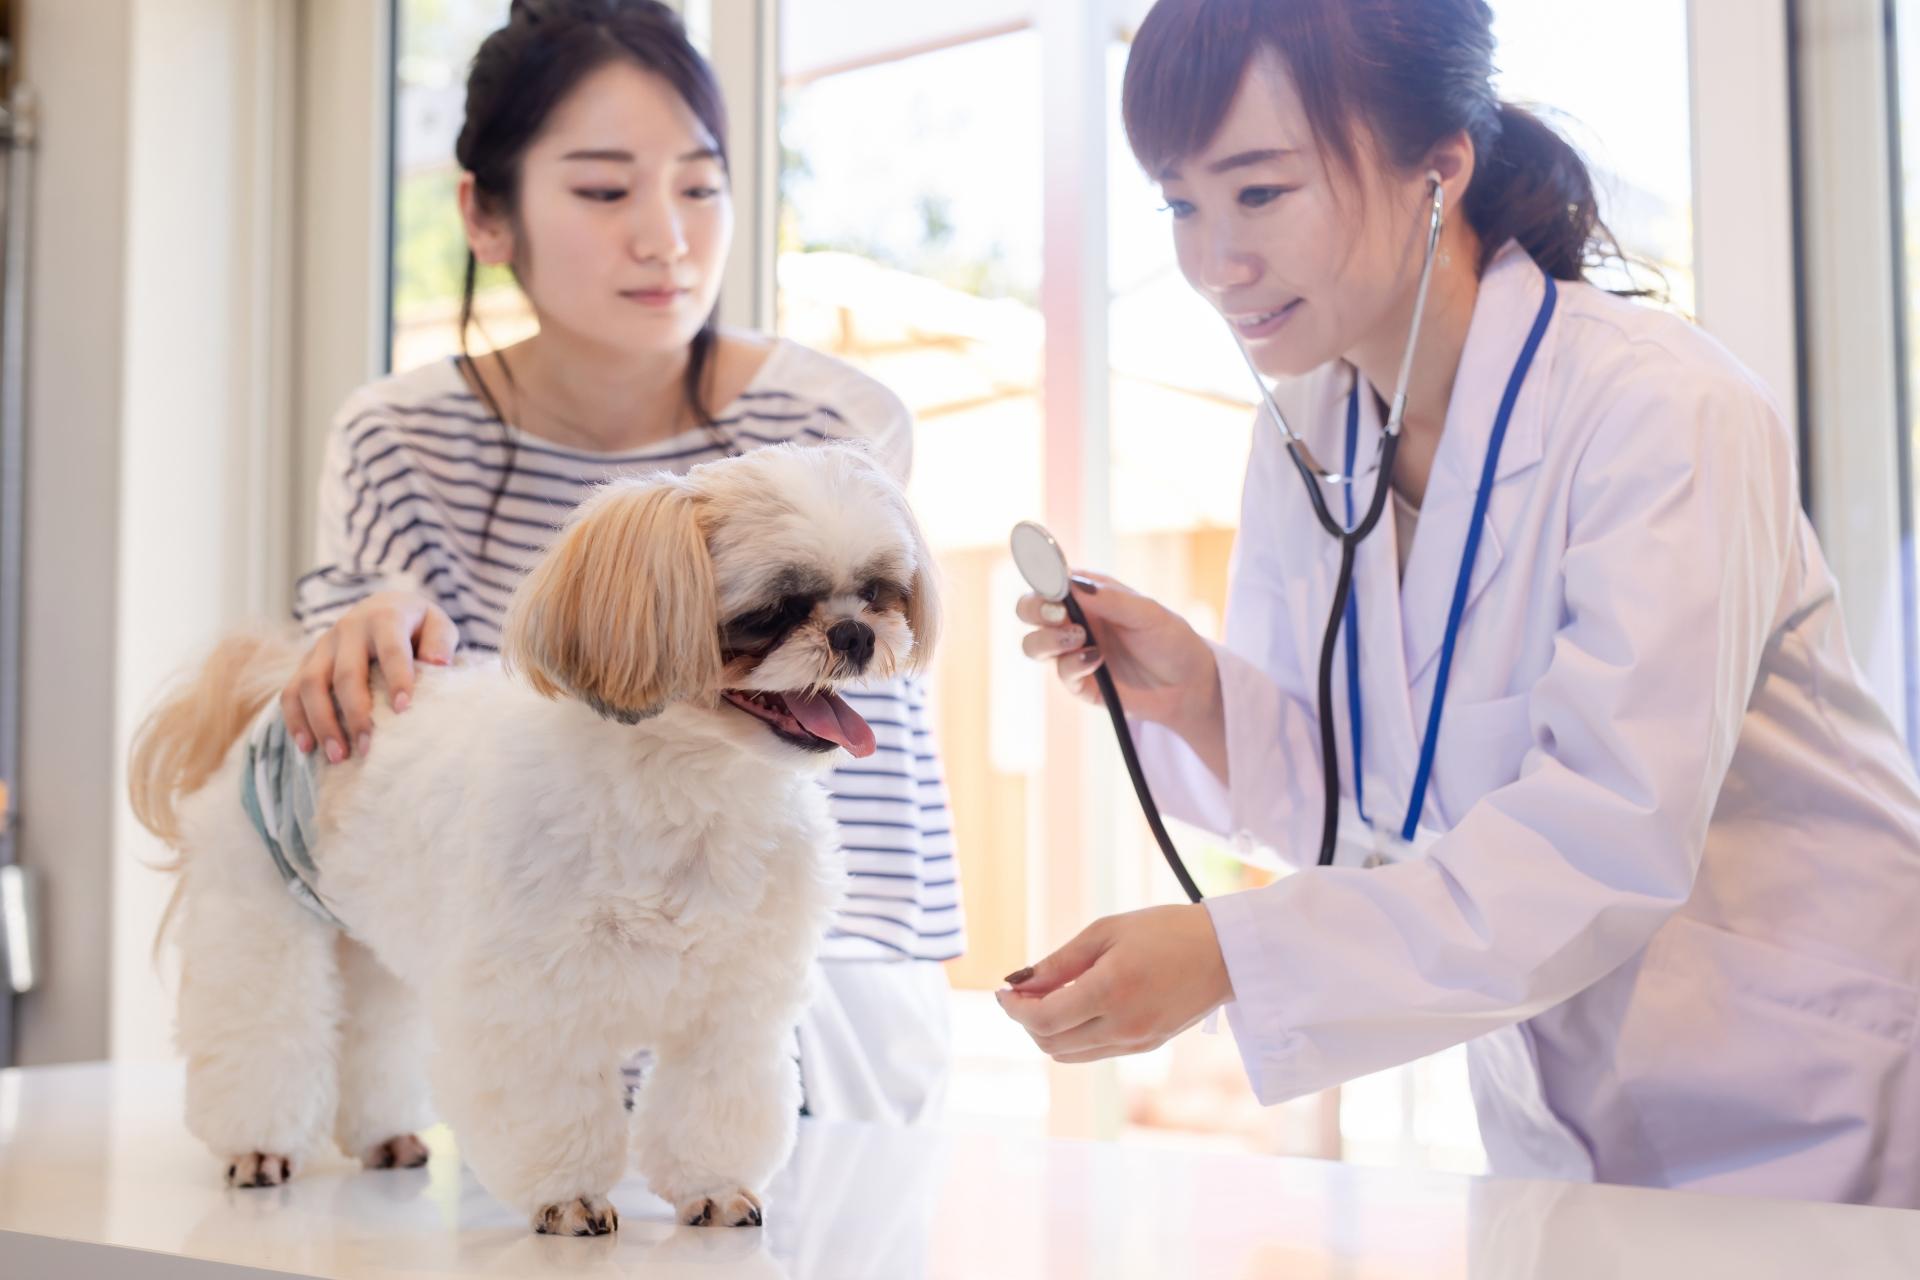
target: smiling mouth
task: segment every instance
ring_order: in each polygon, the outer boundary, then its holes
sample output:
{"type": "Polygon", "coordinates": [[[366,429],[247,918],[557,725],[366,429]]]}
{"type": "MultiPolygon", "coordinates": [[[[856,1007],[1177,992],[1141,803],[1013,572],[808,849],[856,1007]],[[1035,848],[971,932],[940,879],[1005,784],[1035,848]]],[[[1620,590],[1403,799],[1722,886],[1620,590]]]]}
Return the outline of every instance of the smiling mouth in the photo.
{"type": "Polygon", "coordinates": [[[721,696],[730,704],[759,720],[774,736],[805,750],[823,752],[842,747],[857,759],[872,755],[877,745],[871,727],[846,701],[830,690],[808,693],[724,689],[721,696]]]}
{"type": "Polygon", "coordinates": [[[1297,298],[1279,307],[1265,312],[1233,318],[1232,322],[1235,327],[1245,332],[1257,330],[1285,316],[1295,309],[1302,300],[1297,298]]]}

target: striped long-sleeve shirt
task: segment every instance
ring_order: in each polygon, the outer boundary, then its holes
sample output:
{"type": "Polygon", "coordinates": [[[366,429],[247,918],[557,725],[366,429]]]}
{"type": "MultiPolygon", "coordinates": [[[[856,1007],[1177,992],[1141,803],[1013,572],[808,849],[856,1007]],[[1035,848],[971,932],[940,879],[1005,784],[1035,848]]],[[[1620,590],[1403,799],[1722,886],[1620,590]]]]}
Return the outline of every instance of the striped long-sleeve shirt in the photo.
{"type": "MultiPolygon", "coordinates": [[[[700,428],[641,451],[609,455],[565,447],[501,425],[450,359],[378,381],[350,396],[330,432],[318,506],[316,567],[296,585],[296,617],[310,632],[324,629],[364,596],[389,587],[425,592],[458,624],[465,648],[497,650],[509,596],[577,504],[607,479],[662,469],[681,470],[726,453],[713,432],[700,428]],[[504,469],[507,478],[483,546],[481,532],[504,469]]],[[[878,744],[873,756],[836,768],[828,782],[849,871],[848,895],[823,952],[825,959],[949,959],[964,946],[957,870],[946,794],[921,681],[905,679],[846,694],[872,727],[878,744]]],[[[911,422],[905,406],[885,387],[839,361],[781,339],[742,395],[718,413],[717,429],[737,450],[777,443],[864,437],[903,483],[911,458],[911,422]]]]}

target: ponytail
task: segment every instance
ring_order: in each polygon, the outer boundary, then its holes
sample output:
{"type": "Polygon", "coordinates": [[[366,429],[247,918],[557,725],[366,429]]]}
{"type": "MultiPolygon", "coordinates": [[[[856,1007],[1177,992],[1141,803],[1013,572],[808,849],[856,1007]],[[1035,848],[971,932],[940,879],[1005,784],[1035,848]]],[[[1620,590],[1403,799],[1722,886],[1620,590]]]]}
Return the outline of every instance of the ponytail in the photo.
{"type": "MultiPolygon", "coordinates": [[[[1489,257],[1510,239],[1516,240],[1547,275],[1565,281],[1582,280],[1602,265],[1617,264],[1630,273],[1634,267],[1653,270],[1646,264],[1629,260],[1599,214],[1594,182],[1585,160],[1567,139],[1534,113],[1506,101],[1498,105],[1498,127],[1489,146],[1480,153],[1477,169],[1461,205],[1489,257]]],[[[1624,291],[1637,297],[1657,291],[1637,288],[1624,291]]]]}

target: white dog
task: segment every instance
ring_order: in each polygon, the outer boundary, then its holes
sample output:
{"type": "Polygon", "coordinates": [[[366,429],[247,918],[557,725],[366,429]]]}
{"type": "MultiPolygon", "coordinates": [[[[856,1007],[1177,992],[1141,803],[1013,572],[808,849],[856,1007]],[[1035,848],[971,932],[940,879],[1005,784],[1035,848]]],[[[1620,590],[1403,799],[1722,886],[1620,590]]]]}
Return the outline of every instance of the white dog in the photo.
{"type": "Polygon", "coordinates": [[[628,1166],[621,1061],[641,1045],[656,1059],[632,1120],[635,1162],[688,1224],[758,1225],[760,1189],[791,1151],[800,1091],[790,1038],[844,875],[820,777],[839,749],[870,753],[873,733],[833,688],[923,667],[939,613],[928,552],[899,489],[859,449],[777,447],[672,475],[614,483],[588,501],[513,597],[500,662],[422,672],[411,708],[377,713],[373,749],[339,765],[314,765],[304,857],[285,856],[242,805],[286,808],[258,784],[263,729],[281,729],[272,696],[291,677],[297,643],[237,636],[149,719],[134,747],[130,779],[140,820],[180,850],[182,979],[176,1033],[188,1059],[187,1122],[243,1187],[279,1184],[329,1137],[372,1167],[425,1161],[417,1131],[431,1120],[425,1081],[482,1185],[546,1232],[601,1235],[618,1223],[606,1194],[628,1166]]]}

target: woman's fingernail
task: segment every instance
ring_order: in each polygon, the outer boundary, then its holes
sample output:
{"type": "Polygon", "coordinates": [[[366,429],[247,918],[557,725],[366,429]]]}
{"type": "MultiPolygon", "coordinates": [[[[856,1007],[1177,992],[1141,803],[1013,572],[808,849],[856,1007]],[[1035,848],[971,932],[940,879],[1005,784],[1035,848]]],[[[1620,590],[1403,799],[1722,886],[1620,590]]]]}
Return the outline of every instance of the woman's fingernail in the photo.
{"type": "Polygon", "coordinates": [[[1089,578],[1077,574],[1070,577],[1071,584],[1087,594],[1097,594],[1099,590],[1098,584],[1089,578]]]}
{"type": "Polygon", "coordinates": [[[1057,625],[1065,621],[1068,616],[1065,609],[1061,604],[1049,602],[1041,606],[1040,615],[1043,622],[1052,625],[1057,625]]]}
{"type": "Polygon", "coordinates": [[[398,713],[406,711],[410,703],[410,694],[404,690],[395,694],[392,703],[394,711],[398,713]]]}
{"type": "Polygon", "coordinates": [[[329,762],[335,764],[341,763],[345,757],[344,746],[337,740],[329,739],[326,745],[326,756],[329,762]]]}
{"type": "Polygon", "coordinates": [[[355,746],[356,752],[364,756],[368,753],[370,745],[370,733],[363,732],[356,739],[355,746]]]}
{"type": "Polygon", "coordinates": [[[1026,967],[1006,976],[1004,980],[1011,986],[1017,986],[1031,979],[1036,971],[1031,967],[1026,967]]]}
{"type": "Polygon", "coordinates": [[[313,743],[310,735],[302,732],[295,735],[295,744],[300,753],[307,754],[313,750],[313,743]]]}
{"type": "Polygon", "coordinates": [[[1068,649],[1078,649],[1086,644],[1086,635],[1082,628],[1076,626],[1065,629],[1062,634],[1063,648],[1068,649]]]}

